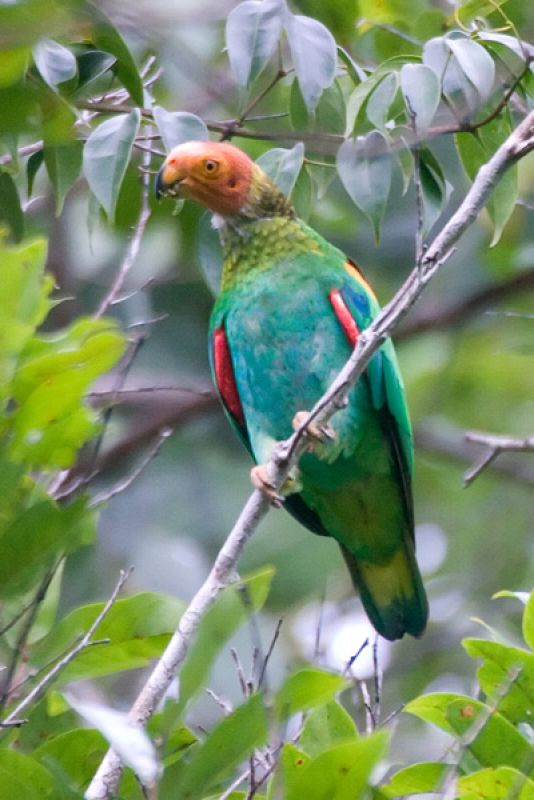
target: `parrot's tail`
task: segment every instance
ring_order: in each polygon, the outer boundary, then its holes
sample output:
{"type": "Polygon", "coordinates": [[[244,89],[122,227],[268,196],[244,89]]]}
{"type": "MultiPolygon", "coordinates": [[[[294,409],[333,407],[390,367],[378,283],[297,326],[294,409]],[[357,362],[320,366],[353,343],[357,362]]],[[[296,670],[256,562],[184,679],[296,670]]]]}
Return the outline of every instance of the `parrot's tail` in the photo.
{"type": "Polygon", "coordinates": [[[341,547],[354,584],[358,591],[367,614],[378,633],[388,640],[397,640],[407,633],[415,637],[421,636],[425,628],[428,616],[428,603],[412,546],[408,544],[399,549],[391,559],[384,563],[375,563],[356,559],[346,548],[341,547]]]}

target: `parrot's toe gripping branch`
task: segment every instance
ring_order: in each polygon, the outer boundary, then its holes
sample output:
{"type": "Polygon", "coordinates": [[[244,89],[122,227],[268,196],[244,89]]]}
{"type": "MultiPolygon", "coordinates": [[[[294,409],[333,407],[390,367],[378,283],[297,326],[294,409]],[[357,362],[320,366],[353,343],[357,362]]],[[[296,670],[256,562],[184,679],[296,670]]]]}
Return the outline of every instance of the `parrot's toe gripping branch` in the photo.
{"type": "Polygon", "coordinates": [[[250,478],[254,488],[258,489],[269,501],[275,508],[280,508],[283,504],[283,499],[278,493],[275,486],[271,482],[265,465],[260,464],[252,468],[250,474],[250,478]]]}
{"type": "Polygon", "coordinates": [[[297,412],[294,416],[292,422],[292,426],[295,431],[299,430],[303,425],[307,425],[305,432],[311,441],[312,448],[314,443],[326,444],[336,439],[336,434],[333,428],[329,424],[319,425],[313,422],[307,423],[310,416],[309,412],[303,410],[297,412]]]}

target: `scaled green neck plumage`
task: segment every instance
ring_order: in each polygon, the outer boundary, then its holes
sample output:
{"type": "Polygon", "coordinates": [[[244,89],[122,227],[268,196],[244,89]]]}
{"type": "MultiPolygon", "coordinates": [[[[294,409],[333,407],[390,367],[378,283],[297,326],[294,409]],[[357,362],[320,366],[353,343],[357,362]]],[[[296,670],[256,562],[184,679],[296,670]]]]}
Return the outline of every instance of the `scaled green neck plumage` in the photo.
{"type": "Polygon", "coordinates": [[[238,280],[252,273],[265,270],[290,255],[310,249],[317,249],[318,245],[313,234],[296,216],[293,206],[280,189],[255,164],[252,174],[250,187],[246,202],[238,214],[224,220],[218,227],[224,255],[223,271],[221,289],[227,289],[238,280]]]}

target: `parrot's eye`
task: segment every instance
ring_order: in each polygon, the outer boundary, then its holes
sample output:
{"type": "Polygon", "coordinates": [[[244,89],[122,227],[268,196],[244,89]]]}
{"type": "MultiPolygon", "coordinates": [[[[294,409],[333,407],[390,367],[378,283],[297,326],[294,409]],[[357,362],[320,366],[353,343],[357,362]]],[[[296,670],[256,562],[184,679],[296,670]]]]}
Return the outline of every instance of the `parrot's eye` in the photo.
{"type": "Polygon", "coordinates": [[[217,161],[211,159],[207,159],[204,163],[204,169],[207,174],[211,175],[215,175],[218,170],[219,165],[217,161]]]}

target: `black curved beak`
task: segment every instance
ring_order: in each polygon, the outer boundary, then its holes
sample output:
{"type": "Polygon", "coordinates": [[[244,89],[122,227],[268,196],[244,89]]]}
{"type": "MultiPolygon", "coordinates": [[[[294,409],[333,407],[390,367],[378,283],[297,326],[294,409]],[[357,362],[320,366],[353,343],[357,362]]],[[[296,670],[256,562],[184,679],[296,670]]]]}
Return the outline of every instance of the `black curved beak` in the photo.
{"type": "Polygon", "coordinates": [[[155,191],[156,199],[159,200],[167,195],[169,187],[166,183],[163,176],[165,169],[165,162],[158,172],[156,177],[155,184],[155,191]]]}

